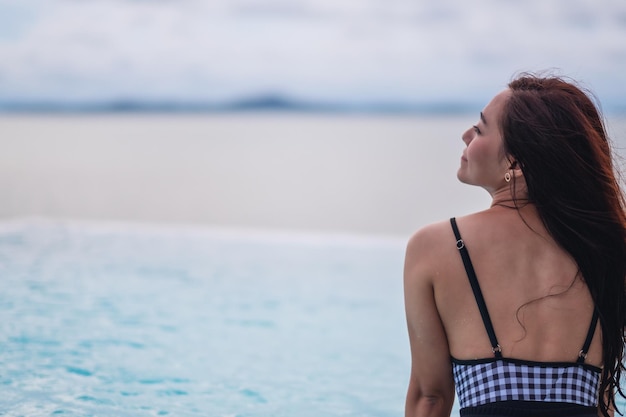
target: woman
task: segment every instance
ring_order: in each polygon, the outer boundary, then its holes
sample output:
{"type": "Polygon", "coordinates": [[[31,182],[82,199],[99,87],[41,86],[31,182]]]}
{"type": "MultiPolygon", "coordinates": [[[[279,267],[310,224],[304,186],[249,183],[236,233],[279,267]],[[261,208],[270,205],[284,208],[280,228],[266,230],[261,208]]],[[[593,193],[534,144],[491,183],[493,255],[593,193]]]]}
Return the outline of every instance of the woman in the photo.
{"type": "Polygon", "coordinates": [[[482,187],[492,195],[492,205],[484,211],[428,226],[418,231],[408,242],[405,266],[405,302],[412,358],[412,367],[406,402],[406,416],[450,416],[456,387],[462,416],[612,416],[621,374],[624,349],[626,254],[626,220],[624,199],[613,169],[611,152],[601,118],[591,99],[576,86],[559,78],[523,75],[513,81],[484,108],[476,125],[463,133],[464,148],[457,176],[461,182],[482,187]]]}

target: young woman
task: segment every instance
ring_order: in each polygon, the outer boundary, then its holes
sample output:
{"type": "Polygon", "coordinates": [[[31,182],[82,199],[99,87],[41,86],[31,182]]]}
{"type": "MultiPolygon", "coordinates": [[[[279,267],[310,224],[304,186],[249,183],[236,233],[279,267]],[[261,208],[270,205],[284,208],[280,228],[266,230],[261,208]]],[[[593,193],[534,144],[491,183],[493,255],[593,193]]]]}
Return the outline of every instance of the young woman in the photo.
{"type": "Polygon", "coordinates": [[[465,145],[457,176],[462,183],[483,187],[492,197],[492,205],[484,211],[428,226],[415,233],[408,243],[405,265],[405,303],[412,358],[412,366],[406,402],[406,416],[450,416],[456,388],[462,416],[610,416],[615,408],[624,351],[626,255],[626,205],[613,166],[611,150],[599,112],[588,96],[578,87],[559,78],[524,75],[514,80],[483,109],[475,125],[462,134],[465,145]]]}

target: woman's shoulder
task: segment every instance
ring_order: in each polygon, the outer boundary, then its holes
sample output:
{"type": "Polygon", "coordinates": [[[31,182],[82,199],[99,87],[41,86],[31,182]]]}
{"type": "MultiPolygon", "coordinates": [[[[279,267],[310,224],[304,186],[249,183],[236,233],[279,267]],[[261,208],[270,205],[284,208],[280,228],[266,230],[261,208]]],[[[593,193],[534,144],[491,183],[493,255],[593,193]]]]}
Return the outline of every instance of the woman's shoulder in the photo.
{"type": "MultiPolygon", "coordinates": [[[[407,262],[412,263],[421,263],[427,265],[438,265],[443,260],[450,256],[458,251],[456,245],[457,239],[454,234],[451,223],[451,219],[448,219],[429,224],[417,230],[409,239],[407,244],[406,255],[407,262]]],[[[463,230],[471,230],[473,235],[473,230],[487,227],[488,218],[483,211],[458,217],[455,218],[463,237],[463,230]]]]}
{"type": "Polygon", "coordinates": [[[407,307],[425,303],[416,301],[426,298],[431,301],[434,286],[441,273],[442,262],[449,257],[447,246],[452,245],[454,248],[454,239],[449,222],[442,221],[435,223],[429,224],[416,231],[408,240],[405,257],[404,268],[404,288],[407,307]]]}
{"type": "Polygon", "coordinates": [[[456,242],[449,219],[426,225],[415,232],[408,241],[406,250],[405,265],[405,273],[407,277],[412,276],[427,277],[432,278],[440,273],[446,261],[456,250],[456,242]]]}
{"type": "MultiPolygon", "coordinates": [[[[441,245],[447,246],[451,245],[455,247],[456,240],[451,223],[451,219],[448,219],[429,224],[417,230],[410,238],[407,245],[409,250],[420,250],[435,249],[441,245]]],[[[479,224],[484,222],[485,212],[479,212],[454,218],[458,224],[465,226],[479,224]]]]}
{"type": "Polygon", "coordinates": [[[452,233],[451,225],[449,220],[445,220],[429,224],[419,229],[408,239],[407,250],[417,250],[421,251],[431,249],[440,244],[449,241],[454,243],[453,231],[452,233]]]}

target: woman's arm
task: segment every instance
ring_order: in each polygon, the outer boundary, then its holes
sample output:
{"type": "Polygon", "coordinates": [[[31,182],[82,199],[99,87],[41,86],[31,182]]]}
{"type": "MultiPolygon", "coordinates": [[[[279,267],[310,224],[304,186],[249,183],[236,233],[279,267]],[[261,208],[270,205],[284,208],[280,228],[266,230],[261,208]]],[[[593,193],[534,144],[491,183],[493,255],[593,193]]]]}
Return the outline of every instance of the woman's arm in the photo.
{"type": "Polygon", "coordinates": [[[404,285],[405,305],[412,362],[410,378],[406,400],[405,417],[427,417],[434,416],[449,417],[454,399],[454,384],[447,338],[435,303],[433,281],[436,277],[434,262],[439,261],[439,257],[433,257],[433,239],[429,238],[432,232],[422,230],[414,235],[409,242],[405,258],[404,285]]]}

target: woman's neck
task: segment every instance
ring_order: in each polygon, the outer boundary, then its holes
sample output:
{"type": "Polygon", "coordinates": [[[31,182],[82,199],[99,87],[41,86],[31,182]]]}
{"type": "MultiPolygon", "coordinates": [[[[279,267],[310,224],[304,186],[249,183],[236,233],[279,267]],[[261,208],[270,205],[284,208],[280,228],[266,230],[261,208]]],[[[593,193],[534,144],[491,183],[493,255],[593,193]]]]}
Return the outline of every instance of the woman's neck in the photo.
{"type": "Polygon", "coordinates": [[[489,191],[492,198],[491,207],[500,206],[514,208],[519,208],[522,206],[529,204],[528,191],[525,182],[521,179],[517,178],[515,182],[511,183],[506,183],[496,190],[489,191]]]}

